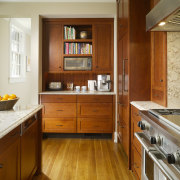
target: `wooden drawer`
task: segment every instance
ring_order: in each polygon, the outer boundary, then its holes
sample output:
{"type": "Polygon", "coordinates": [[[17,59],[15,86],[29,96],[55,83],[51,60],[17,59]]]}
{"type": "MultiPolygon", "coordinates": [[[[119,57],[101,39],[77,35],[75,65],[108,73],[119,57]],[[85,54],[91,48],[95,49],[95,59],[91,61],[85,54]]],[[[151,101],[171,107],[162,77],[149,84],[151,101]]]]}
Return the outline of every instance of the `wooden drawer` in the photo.
{"type": "Polygon", "coordinates": [[[43,118],[43,122],[44,122],[43,124],[44,130],[42,131],[47,132],[60,132],[71,133],[75,133],[76,131],[76,118],[43,118]]]}
{"type": "Polygon", "coordinates": [[[58,103],[58,102],[60,103],[69,102],[67,103],[71,102],[69,103],[74,102],[76,102],[76,95],[41,95],[41,103],[58,103]]]}
{"type": "Polygon", "coordinates": [[[133,168],[137,174],[140,180],[141,178],[141,157],[135,147],[134,149],[133,147],[133,151],[134,155],[133,153],[134,161],[134,168],[133,168]]]}
{"type": "Polygon", "coordinates": [[[108,118],[112,118],[112,103],[78,103],[78,117],[95,117],[99,118],[97,117],[108,118]]]}
{"type": "Polygon", "coordinates": [[[43,103],[44,107],[44,112],[43,117],[50,118],[68,117],[76,117],[76,103],[43,103]]]}
{"type": "Polygon", "coordinates": [[[112,133],[112,119],[106,119],[90,118],[78,118],[78,133],[112,133]]]}
{"type": "Polygon", "coordinates": [[[9,146],[17,139],[20,138],[20,134],[21,130],[20,126],[17,127],[2,138],[0,140],[0,153],[1,153],[9,146]]]}
{"type": "Polygon", "coordinates": [[[137,107],[131,106],[132,108],[131,107],[132,113],[131,112],[133,120],[134,121],[136,121],[137,122],[141,120],[141,118],[139,114],[139,109],[135,108],[137,107]]]}
{"type": "Polygon", "coordinates": [[[97,103],[102,103],[100,102],[105,103],[111,103],[113,100],[113,96],[111,95],[78,95],[77,98],[77,102],[92,103],[90,102],[94,103],[92,102],[97,103]]]}

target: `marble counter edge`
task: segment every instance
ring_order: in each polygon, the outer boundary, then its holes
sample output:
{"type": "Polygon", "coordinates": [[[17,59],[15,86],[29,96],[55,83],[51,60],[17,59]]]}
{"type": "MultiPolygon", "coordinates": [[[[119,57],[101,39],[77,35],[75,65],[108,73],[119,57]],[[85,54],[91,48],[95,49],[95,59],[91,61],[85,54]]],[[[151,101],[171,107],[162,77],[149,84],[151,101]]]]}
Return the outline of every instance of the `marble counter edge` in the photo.
{"type": "Polygon", "coordinates": [[[69,91],[46,91],[38,93],[41,95],[45,94],[49,95],[47,94],[51,94],[54,95],[52,94],[57,95],[116,95],[116,93],[114,92],[101,92],[97,91],[93,92],[89,91],[85,92],[81,92],[69,91]]]}
{"type": "Polygon", "coordinates": [[[4,130],[0,132],[0,140],[2,138],[10,132],[21,124],[29,118],[34,114],[43,108],[43,105],[38,105],[37,108],[36,107],[33,111],[26,115],[22,118],[16,121],[14,124],[10,125],[10,127],[9,127],[4,130]]]}
{"type": "Polygon", "coordinates": [[[129,103],[137,108],[137,109],[142,110],[157,109],[165,109],[166,107],[160,105],[154,102],[150,101],[133,101],[129,103]]]}

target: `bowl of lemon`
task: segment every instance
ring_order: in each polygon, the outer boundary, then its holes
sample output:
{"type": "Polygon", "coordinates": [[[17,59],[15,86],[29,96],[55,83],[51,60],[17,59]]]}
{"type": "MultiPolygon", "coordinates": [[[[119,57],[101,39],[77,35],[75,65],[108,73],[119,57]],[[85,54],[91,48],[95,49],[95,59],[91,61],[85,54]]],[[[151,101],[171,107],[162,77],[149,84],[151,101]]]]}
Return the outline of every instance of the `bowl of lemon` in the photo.
{"type": "Polygon", "coordinates": [[[9,110],[13,108],[13,107],[19,99],[15,94],[10,94],[12,95],[5,94],[4,96],[0,96],[0,111],[9,110]]]}

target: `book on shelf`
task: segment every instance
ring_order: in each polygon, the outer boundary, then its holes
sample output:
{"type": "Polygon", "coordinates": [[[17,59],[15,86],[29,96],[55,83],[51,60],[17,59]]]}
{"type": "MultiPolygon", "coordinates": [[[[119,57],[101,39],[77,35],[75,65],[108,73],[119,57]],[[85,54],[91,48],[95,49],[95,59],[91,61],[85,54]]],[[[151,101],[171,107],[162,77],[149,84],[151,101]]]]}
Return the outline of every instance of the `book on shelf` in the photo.
{"type": "Polygon", "coordinates": [[[86,43],[64,43],[64,53],[67,54],[92,54],[92,44],[86,43]]]}
{"type": "Polygon", "coordinates": [[[76,31],[74,27],[68,26],[64,26],[64,39],[76,39],[76,31]]]}

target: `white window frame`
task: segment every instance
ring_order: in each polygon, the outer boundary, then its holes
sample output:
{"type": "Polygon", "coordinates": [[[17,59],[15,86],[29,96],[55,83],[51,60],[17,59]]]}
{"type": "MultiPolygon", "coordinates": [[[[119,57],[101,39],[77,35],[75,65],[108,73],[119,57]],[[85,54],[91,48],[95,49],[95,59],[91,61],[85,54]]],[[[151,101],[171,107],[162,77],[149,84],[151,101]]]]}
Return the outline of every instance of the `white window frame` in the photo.
{"type": "Polygon", "coordinates": [[[10,67],[9,78],[9,82],[12,83],[24,82],[25,80],[25,74],[26,70],[25,63],[26,65],[25,48],[25,34],[18,25],[13,19],[11,19],[10,26],[10,67]],[[12,34],[13,28],[16,32],[14,35],[12,34]],[[13,60],[13,55],[17,57],[15,61],[15,57],[13,60]],[[16,49],[15,47],[16,45],[16,49]],[[14,47],[14,51],[13,49],[14,47]],[[19,65],[19,69],[18,67],[19,65]]]}

